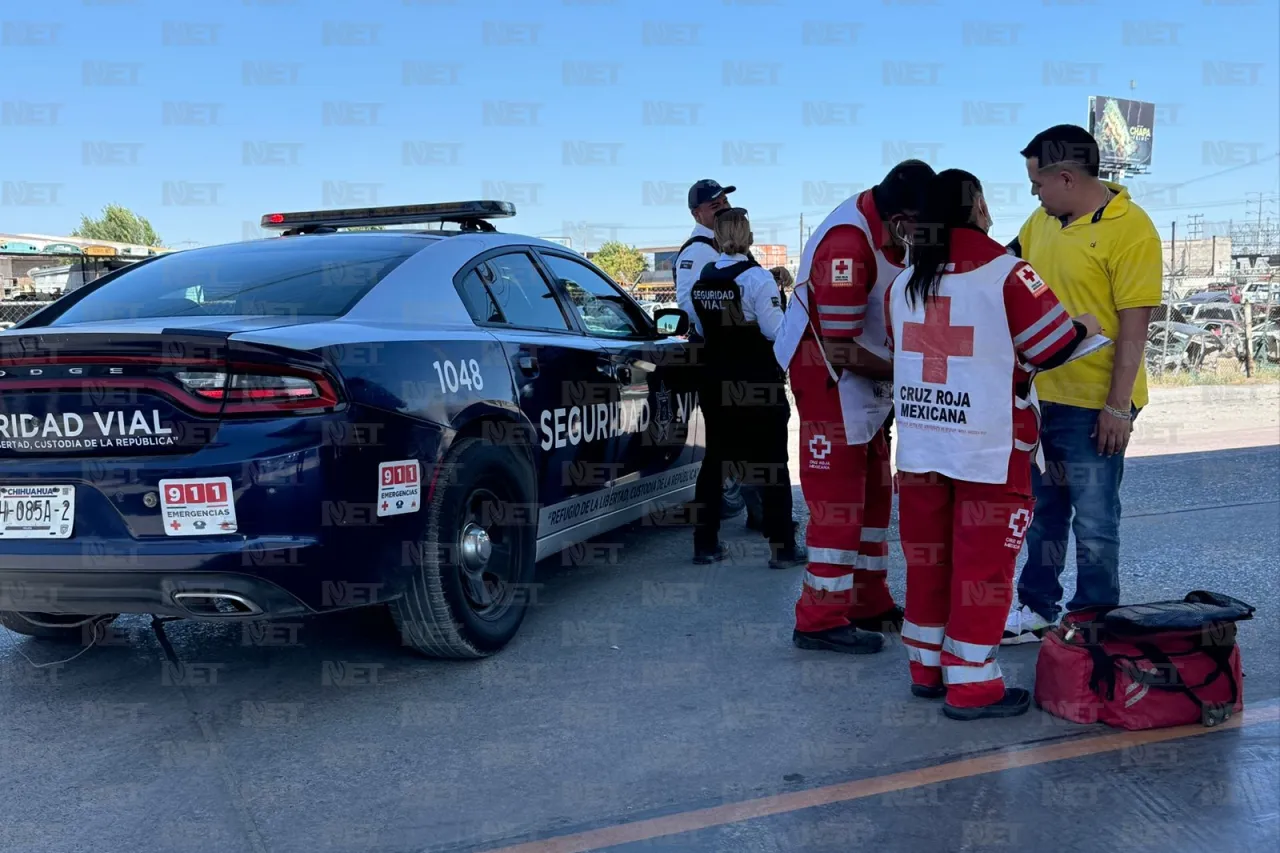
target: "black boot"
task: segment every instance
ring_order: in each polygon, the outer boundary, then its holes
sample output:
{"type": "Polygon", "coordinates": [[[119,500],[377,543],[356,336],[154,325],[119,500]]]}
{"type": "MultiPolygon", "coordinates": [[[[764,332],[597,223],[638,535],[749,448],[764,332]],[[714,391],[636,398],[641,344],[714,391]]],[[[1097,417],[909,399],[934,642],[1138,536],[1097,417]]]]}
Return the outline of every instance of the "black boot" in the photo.
{"type": "Polygon", "coordinates": [[[770,569],[789,569],[807,565],[808,561],[808,552],[805,546],[793,542],[780,547],[770,545],[773,555],[768,564],[770,569]]]}
{"type": "Polygon", "coordinates": [[[911,684],[911,691],[913,695],[920,698],[933,699],[941,698],[945,696],[947,691],[945,685],[931,685],[911,684]]]}
{"type": "Polygon", "coordinates": [[[884,638],[882,634],[859,630],[850,625],[817,632],[807,632],[793,631],[793,643],[799,648],[809,650],[824,650],[852,654],[871,654],[881,651],[884,645],[884,638]]]}
{"type": "Polygon", "coordinates": [[[727,557],[729,553],[728,548],[723,542],[717,542],[713,547],[702,547],[695,545],[695,551],[693,563],[703,565],[721,561],[727,557]]]}
{"type": "Polygon", "coordinates": [[[942,708],[943,714],[952,720],[967,721],[989,718],[1003,718],[1021,715],[1029,710],[1031,702],[1030,692],[1020,688],[1006,689],[1004,697],[997,702],[986,706],[968,707],[956,707],[945,703],[942,708]]]}
{"type": "Polygon", "coordinates": [[[904,610],[895,605],[888,610],[877,615],[860,619],[851,620],[851,624],[861,630],[889,633],[900,633],[904,619],[904,610]]]}

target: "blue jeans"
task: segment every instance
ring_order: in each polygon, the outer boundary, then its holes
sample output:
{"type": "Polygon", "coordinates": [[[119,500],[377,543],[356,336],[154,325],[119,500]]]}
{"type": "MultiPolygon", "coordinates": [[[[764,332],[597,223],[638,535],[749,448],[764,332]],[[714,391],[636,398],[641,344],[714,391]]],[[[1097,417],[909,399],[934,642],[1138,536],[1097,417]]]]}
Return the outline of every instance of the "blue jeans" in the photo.
{"type": "Polygon", "coordinates": [[[1052,622],[1062,613],[1060,603],[1064,592],[1060,579],[1066,562],[1069,533],[1074,532],[1076,542],[1077,584],[1075,596],[1067,605],[1068,610],[1119,604],[1119,529],[1121,514],[1120,488],[1124,465],[1123,452],[1110,457],[1098,455],[1093,431],[1100,411],[1093,409],[1047,402],[1041,404],[1041,440],[1046,461],[1043,474],[1033,466],[1032,479],[1036,502],[1033,521],[1027,536],[1028,556],[1018,583],[1019,602],[1052,622]]]}

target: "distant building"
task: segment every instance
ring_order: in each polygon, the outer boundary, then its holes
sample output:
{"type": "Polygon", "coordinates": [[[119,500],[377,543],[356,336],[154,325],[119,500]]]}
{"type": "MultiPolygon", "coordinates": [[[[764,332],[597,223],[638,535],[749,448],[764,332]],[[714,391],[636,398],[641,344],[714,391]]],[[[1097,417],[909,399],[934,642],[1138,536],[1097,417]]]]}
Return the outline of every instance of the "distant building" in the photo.
{"type": "Polygon", "coordinates": [[[1177,297],[1202,290],[1212,283],[1231,280],[1233,270],[1232,242],[1229,237],[1214,236],[1202,239],[1188,240],[1162,241],[1162,250],[1165,290],[1177,297]]]}

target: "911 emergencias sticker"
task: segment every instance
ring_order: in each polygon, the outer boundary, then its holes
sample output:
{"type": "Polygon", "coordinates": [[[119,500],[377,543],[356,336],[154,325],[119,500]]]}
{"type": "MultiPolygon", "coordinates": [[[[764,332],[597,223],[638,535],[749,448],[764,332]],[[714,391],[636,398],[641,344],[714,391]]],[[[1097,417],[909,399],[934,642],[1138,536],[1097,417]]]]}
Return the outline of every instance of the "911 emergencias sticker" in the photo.
{"type": "Polygon", "coordinates": [[[380,517],[411,513],[419,510],[421,502],[420,464],[417,459],[394,462],[384,462],[379,464],[379,488],[376,514],[380,517]]]}
{"type": "Polygon", "coordinates": [[[191,536],[233,534],[238,530],[230,477],[192,479],[165,479],[158,482],[164,531],[167,536],[191,536]]]}

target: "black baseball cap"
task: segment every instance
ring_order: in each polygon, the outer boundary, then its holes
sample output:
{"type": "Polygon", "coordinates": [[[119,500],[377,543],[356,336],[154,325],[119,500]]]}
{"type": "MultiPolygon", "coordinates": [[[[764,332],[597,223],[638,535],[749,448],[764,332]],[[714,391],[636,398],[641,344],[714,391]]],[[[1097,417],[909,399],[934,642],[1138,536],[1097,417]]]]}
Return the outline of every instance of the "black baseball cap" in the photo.
{"type": "Polygon", "coordinates": [[[715,180],[707,179],[702,179],[692,185],[688,194],[688,207],[692,210],[705,203],[713,200],[723,195],[737,191],[735,186],[723,187],[715,180]]]}

